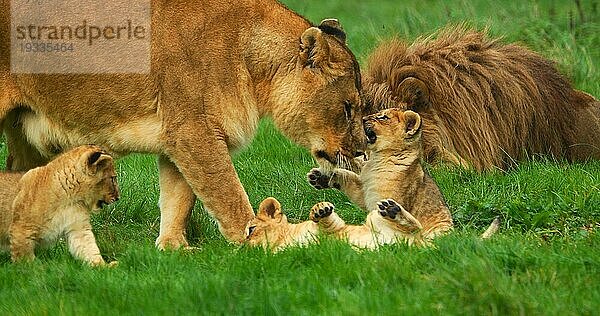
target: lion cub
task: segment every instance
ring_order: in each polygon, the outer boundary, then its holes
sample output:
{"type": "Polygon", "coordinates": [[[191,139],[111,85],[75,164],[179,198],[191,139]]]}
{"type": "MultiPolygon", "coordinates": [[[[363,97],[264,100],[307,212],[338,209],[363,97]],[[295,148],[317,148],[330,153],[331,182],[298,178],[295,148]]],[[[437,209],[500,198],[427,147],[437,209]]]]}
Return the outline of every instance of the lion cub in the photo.
{"type": "Polygon", "coordinates": [[[421,117],[417,113],[396,108],[391,108],[363,118],[364,125],[370,156],[363,166],[360,175],[344,169],[336,169],[328,176],[319,169],[313,169],[308,175],[309,181],[316,189],[335,187],[345,192],[352,201],[369,212],[365,224],[361,226],[353,226],[345,225],[344,221],[335,214],[333,204],[325,202],[315,205],[311,211],[311,219],[319,224],[321,231],[346,237],[352,244],[360,247],[375,248],[381,244],[393,243],[397,240],[405,240],[410,244],[427,244],[435,237],[443,234],[452,229],[453,225],[451,214],[437,185],[422,167],[421,117]]]}
{"type": "Polygon", "coordinates": [[[285,214],[283,214],[280,203],[275,198],[269,197],[262,201],[257,212],[256,217],[247,224],[246,231],[246,242],[252,246],[261,246],[276,251],[280,250],[290,245],[305,245],[315,240],[315,236],[319,233],[319,228],[316,222],[311,221],[307,221],[297,224],[289,223],[285,214]]]}
{"type": "Polygon", "coordinates": [[[90,222],[90,213],[99,209],[105,204],[109,204],[118,200],[119,194],[112,157],[97,146],[87,145],[78,147],[60,155],[46,165],[30,170],[25,173],[0,173],[0,248],[10,249],[12,261],[35,259],[34,249],[37,244],[48,245],[65,235],[69,250],[73,256],[93,266],[105,264],[95,240],[90,222]]]}
{"type": "Polygon", "coordinates": [[[376,248],[380,245],[405,240],[410,244],[427,244],[436,236],[443,234],[452,229],[453,225],[452,218],[439,189],[431,177],[426,173],[421,164],[421,118],[417,113],[394,108],[363,118],[365,132],[368,138],[368,148],[371,152],[369,160],[364,164],[360,175],[344,169],[335,169],[329,177],[318,169],[314,169],[308,174],[309,182],[318,189],[332,187],[342,189],[353,201],[364,209],[371,210],[364,225],[348,225],[335,213],[333,204],[326,202],[319,203],[312,207],[309,220],[298,224],[290,224],[282,212],[279,202],[272,198],[265,199],[259,208],[256,218],[248,224],[246,232],[249,243],[278,250],[292,244],[305,244],[313,240],[320,231],[347,239],[352,245],[362,248],[376,248]]]}

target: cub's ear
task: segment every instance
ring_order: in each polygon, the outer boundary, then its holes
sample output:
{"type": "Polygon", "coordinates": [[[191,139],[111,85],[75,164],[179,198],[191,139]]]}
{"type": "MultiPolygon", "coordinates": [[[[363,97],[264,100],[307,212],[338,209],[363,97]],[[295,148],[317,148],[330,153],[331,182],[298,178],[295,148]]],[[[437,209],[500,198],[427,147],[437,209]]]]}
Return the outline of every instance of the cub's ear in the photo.
{"type": "Polygon", "coordinates": [[[104,152],[96,151],[88,155],[87,160],[87,166],[89,170],[93,173],[95,173],[105,168],[113,161],[112,157],[104,152]]]}
{"type": "Polygon", "coordinates": [[[314,68],[321,68],[329,63],[329,46],[320,29],[316,27],[310,27],[301,35],[301,41],[300,60],[304,66],[314,68]]]}
{"type": "Polygon", "coordinates": [[[415,77],[416,70],[411,67],[406,67],[394,71],[391,77],[391,81],[389,83],[393,94],[396,99],[401,102],[405,102],[411,110],[418,112],[425,110],[430,106],[430,96],[429,89],[423,81],[415,77]]]}
{"type": "Polygon", "coordinates": [[[262,201],[259,207],[257,214],[257,218],[264,220],[274,220],[278,222],[282,221],[283,215],[281,209],[281,205],[275,198],[269,197],[262,201]]]}
{"type": "Polygon", "coordinates": [[[343,43],[347,42],[346,41],[346,34],[342,27],[337,19],[326,19],[322,21],[318,27],[319,29],[325,33],[333,36],[339,40],[343,43]]]}
{"type": "Polygon", "coordinates": [[[405,120],[405,131],[407,135],[407,136],[411,137],[416,134],[417,134],[421,127],[421,118],[419,114],[415,112],[409,110],[404,112],[405,120]]]}

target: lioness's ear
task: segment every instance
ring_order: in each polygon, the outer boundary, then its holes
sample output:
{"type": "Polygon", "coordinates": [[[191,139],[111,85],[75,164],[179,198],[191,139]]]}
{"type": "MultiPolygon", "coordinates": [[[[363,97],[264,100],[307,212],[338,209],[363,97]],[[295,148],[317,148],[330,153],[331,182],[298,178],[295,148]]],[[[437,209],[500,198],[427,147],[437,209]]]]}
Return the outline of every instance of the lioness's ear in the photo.
{"type": "Polygon", "coordinates": [[[329,46],[320,29],[316,27],[311,27],[304,32],[301,37],[301,43],[300,60],[303,65],[314,68],[325,66],[329,61],[329,46]]]}
{"type": "Polygon", "coordinates": [[[109,163],[113,160],[111,156],[103,152],[97,151],[88,155],[87,162],[87,166],[89,170],[93,173],[94,173],[107,167],[109,163]]]}
{"type": "Polygon", "coordinates": [[[325,19],[319,24],[318,28],[325,33],[331,35],[335,37],[343,43],[345,43],[346,39],[346,34],[342,27],[337,19],[325,19]]]}
{"type": "Polygon", "coordinates": [[[267,220],[271,219],[272,220],[281,221],[283,215],[281,209],[281,205],[275,198],[269,197],[262,201],[259,207],[257,214],[257,218],[264,219],[262,220],[267,220]]]}
{"type": "Polygon", "coordinates": [[[408,136],[412,136],[416,134],[419,130],[421,126],[421,118],[419,114],[415,112],[411,111],[406,111],[404,112],[405,120],[405,132],[406,132],[408,136]]]}

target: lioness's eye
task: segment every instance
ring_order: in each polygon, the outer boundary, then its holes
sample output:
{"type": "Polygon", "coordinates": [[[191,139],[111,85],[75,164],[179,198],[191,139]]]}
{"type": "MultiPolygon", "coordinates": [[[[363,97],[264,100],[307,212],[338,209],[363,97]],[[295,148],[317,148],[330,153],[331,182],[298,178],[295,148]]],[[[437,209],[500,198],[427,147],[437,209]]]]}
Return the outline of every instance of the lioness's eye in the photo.
{"type": "Polygon", "coordinates": [[[352,115],[352,103],[349,101],[344,101],[344,110],[345,116],[347,120],[350,120],[352,115]]]}
{"type": "Polygon", "coordinates": [[[379,116],[378,116],[374,119],[379,120],[387,120],[390,118],[386,115],[381,115],[379,116]]]}

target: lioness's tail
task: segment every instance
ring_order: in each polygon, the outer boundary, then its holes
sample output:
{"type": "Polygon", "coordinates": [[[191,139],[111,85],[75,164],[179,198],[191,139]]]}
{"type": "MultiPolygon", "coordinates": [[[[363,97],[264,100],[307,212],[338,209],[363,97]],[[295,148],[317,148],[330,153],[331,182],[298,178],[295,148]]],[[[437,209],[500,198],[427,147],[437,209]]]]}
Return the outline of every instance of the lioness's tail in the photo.
{"type": "Polygon", "coordinates": [[[492,222],[488,228],[486,230],[481,236],[482,239],[488,239],[498,231],[500,224],[500,222],[499,217],[496,217],[492,222]]]}

